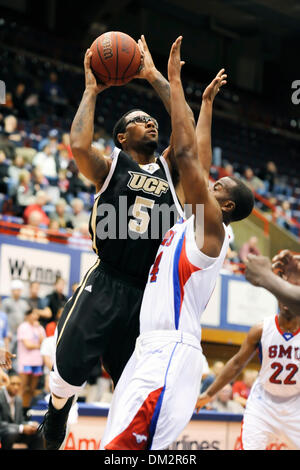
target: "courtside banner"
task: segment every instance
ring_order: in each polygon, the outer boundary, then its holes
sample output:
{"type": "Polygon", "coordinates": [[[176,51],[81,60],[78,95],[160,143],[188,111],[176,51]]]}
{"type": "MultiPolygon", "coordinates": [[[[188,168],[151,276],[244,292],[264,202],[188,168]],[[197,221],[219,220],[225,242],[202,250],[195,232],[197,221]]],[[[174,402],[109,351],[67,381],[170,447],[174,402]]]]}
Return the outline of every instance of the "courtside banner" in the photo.
{"type": "Polygon", "coordinates": [[[62,277],[66,282],[65,295],[68,295],[69,289],[70,272],[71,264],[71,255],[42,249],[33,248],[29,246],[22,246],[11,244],[1,243],[0,248],[0,296],[9,296],[11,292],[11,280],[18,279],[24,282],[24,291],[23,296],[27,295],[30,282],[36,281],[40,283],[40,296],[45,296],[53,291],[53,286],[57,277],[62,277]]]}

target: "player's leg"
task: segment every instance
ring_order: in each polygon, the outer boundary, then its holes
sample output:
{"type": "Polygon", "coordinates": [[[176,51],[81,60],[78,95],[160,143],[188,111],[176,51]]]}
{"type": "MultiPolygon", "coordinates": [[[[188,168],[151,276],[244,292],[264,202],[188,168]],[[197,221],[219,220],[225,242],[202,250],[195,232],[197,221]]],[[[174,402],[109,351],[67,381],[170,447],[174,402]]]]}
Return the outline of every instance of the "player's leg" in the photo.
{"type": "Polygon", "coordinates": [[[70,301],[66,304],[58,325],[57,331],[56,352],[54,366],[50,374],[50,384],[51,396],[48,410],[42,426],[46,443],[47,449],[56,449],[61,447],[66,435],[66,426],[69,413],[75,396],[80,392],[93,368],[100,358],[110,336],[115,314],[111,306],[117,293],[111,280],[95,265],[86,275],[80,287],[70,301]]]}
{"type": "Polygon", "coordinates": [[[271,438],[274,434],[274,429],[271,416],[269,414],[267,408],[264,408],[264,403],[256,403],[254,399],[250,396],[248,399],[247,406],[244,415],[241,436],[243,450],[265,450],[271,438]]]}
{"type": "Polygon", "coordinates": [[[101,442],[101,449],[114,450],[143,450],[147,449],[151,438],[151,423],[156,412],[159,408],[164,386],[165,377],[172,352],[176,344],[174,341],[166,344],[166,341],[154,342],[150,345],[142,345],[138,339],[136,348],[125,368],[114,392],[113,400],[110,408],[106,430],[101,442]]]}
{"type": "Polygon", "coordinates": [[[191,418],[199,391],[202,367],[202,355],[200,351],[189,346],[164,340],[157,340],[141,347],[141,355],[138,354],[139,342],[135,351],[135,366],[133,371],[129,360],[130,371],[126,366],[116,389],[113,405],[110,411],[113,415],[110,420],[102,442],[102,448],[109,450],[122,450],[165,449],[177,436],[191,418]],[[122,384],[124,374],[131,377],[126,383],[122,384]]]}
{"type": "Polygon", "coordinates": [[[203,366],[203,357],[201,351],[189,345],[179,343],[176,347],[165,378],[165,388],[164,395],[159,412],[156,417],[156,423],[153,422],[152,441],[148,447],[152,450],[165,450],[175,441],[191,419],[199,393],[203,366]]]}
{"type": "Polygon", "coordinates": [[[133,287],[119,282],[119,290],[120,298],[122,298],[122,306],[119,311],[119,320],[115,323],[113,333],[107,346],[103,354],[102,359],[104,367],[111,377],[115,387],[123,371],[135,348],[136,339],[139,335],[139,319],[140,311],[143,295],[143,290],[139,288],[133,287]]]}

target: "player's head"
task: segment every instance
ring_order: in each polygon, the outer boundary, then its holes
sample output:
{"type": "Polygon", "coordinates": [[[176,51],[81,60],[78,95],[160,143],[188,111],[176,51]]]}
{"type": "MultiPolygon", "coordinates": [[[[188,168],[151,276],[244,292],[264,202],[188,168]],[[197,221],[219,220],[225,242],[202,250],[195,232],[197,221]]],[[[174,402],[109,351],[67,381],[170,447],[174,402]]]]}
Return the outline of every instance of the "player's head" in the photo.
{"type": "Polygon", "coordinates": [[[116,146],[125,150],[132,149],[148,154],[152,154],[157,149],[158,143],[158,125],[155,119],[145,112],[139,109],[132,109],[123,115],[116,123],[113,130],[113,139],[116,146]]]}
{"type": "Polygon", "coordinates": [[[227,223],[238,221],[243,219],[249,216],[254,206],[254,197],[252,191],[240,180],[232,176],[226,176],[216,181],[211,190],[219,203],[222,210],[224,222],[227,223]]]}

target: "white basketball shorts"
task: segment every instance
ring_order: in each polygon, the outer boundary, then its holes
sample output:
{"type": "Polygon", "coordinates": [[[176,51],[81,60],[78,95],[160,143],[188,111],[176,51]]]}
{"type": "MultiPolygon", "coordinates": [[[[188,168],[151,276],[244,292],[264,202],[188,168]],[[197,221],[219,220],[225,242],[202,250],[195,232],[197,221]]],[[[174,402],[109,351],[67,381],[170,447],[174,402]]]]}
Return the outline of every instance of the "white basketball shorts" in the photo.
{"type": "Polygon", "coordinates": [[[165,449],[175,440],[191,419],[199,392],[203,365],[203,357],[199,339],[189,334],[169,330],[167,331],[157,331],[141,334],[137,341],[136,348],[125,368],[115,390],[109,412],[107,426],[101,442],[101,449],[114,450],[154,450],[165,449]]]}

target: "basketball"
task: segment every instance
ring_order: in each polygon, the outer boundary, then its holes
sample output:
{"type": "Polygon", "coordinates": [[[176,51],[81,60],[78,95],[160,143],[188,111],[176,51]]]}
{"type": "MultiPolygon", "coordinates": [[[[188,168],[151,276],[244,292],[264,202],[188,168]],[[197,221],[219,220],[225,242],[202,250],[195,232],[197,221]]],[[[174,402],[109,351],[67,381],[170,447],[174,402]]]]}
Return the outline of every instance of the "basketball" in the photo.
{"type": "Polygon", "coordinates": [[[92,50],[91,67],[96,78],[101,82],[109,85],[120,86],[129,82],[137,73],[141,64],[141,53],[137,43],[134,39],[125,33],[112,31],[113,32],[107,32],[99,36],[92,44],[90,48],[92,50]]]}

